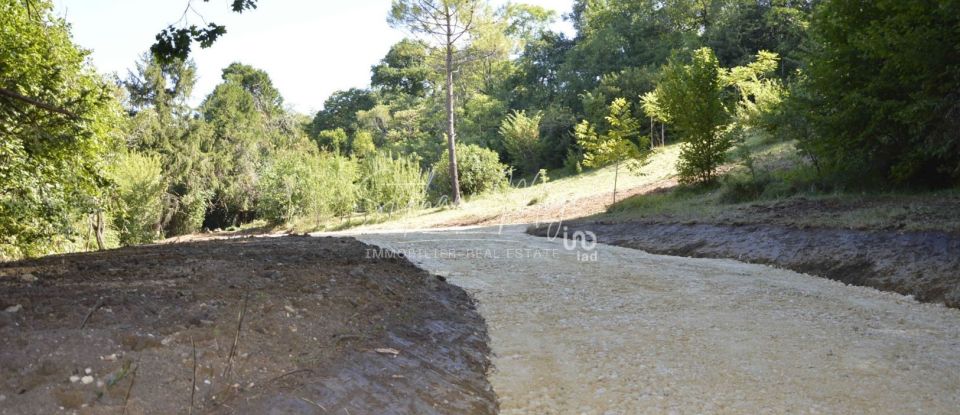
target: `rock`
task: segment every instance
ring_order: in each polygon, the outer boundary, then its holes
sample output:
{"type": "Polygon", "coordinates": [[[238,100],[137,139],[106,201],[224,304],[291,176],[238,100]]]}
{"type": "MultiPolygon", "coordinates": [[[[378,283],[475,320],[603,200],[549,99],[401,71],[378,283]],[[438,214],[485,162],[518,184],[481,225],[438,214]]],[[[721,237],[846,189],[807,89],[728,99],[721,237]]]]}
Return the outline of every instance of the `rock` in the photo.
{"type": "Polygon", "coordinates": [[[30,283],[37,281],[37,277],[30,273],[25,273],[20,276],[21,281],[25,282],[30,283]]]}
{"type": "Polygon", "coordinates": [[[80,376],[74,375],[73,375],[69,377],[69,379],[71,383],[75,383],[79,381],[80,381],[80,376]]]}
{"type": "Polygon", "coordinates": [[[378,348],[374,350],[378,353],[396,356],[400,353],[398,350],[391,348],[378,348]]]}
{"type": "Polygon", "coordinates": [[[94,382],[94,377],[92,376],[86,375],[88,376],[84,376],[80,379],[81,383],[86,384],[90,384],[94,382]]]}
{"type": "Polygon", "coordinates": [[[92,373],[92,368],[86,368],[85,370],[85,374],[89,374],[88,375],[92,373]]]}
{"type": "Polygon", "coordinates": [[[20,304],[16,304],[18,305],[8,307],[4,310],[8,313],[15,313],[19,312],[22,308],[22,305],[20,304]]]}

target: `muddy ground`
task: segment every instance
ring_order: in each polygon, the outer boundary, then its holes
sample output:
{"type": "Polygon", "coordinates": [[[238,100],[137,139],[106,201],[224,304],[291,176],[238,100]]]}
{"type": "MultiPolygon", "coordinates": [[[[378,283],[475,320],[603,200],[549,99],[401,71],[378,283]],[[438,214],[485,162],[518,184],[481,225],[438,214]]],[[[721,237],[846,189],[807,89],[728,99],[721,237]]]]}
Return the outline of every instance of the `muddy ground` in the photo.
{"type": "Polygon", "coordinates": [[[411,265],[406,259],[367,259],[368,246],[349,238],[288,237],[249,238],[126,248],[112,251],[47,257],[39,260],[0,264],[0,317],[0,413],[160,414],[191,413],[309,414],[422,413],[479,414],[496,413],[496,399],[486,377],[489,366],[486,328],[470,297],[463,290],[411,265]]]}
{"type": "MultiPolygon", "coordinates": [[[[689,257],[730,258],[748,262],[772,265],[857,285],[914,296],[919,301],[941,303],[960,309],[960,236],[954,233],[877,231],[753,224],[728,225],[695,223],[609,222],[594,220],[580,220],[551,226],[531,227],[528,232],[538,236],[555,235],[559,228],[561,234],[573,235],[577,231],[593,231],[600,242],[643,250],[651,253],[689,257]]],[[[794,215],[804,214],[795,210],[794,215]]]]}

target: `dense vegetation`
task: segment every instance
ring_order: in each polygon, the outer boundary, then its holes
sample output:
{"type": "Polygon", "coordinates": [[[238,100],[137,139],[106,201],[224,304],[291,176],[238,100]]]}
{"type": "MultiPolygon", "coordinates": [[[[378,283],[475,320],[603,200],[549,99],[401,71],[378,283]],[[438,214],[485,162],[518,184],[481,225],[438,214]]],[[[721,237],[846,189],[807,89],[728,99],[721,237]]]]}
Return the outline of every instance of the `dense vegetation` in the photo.
{"type": "MultiPolygon", "coordinates": [[[[819,186],[956,186],[960,177],[960,0],[850,2],[838,0],[577,0],[568,17],[577,31],[573,39],[549,29],[557,14],[535,6],[514,3],[495,9],[480,0],[441,1],[470,21],[457,39],[432,37],[431,27],[416,27],[420,1],[395,1],[389,20],[424,36],[400,41],[371,70],[370,88],[338,91],[324,101],[323,109],[310,117],[289,110],[266,72],[238,62],[223,69],[222,82],[195,109],[187,104],[193,92],[196,68],[172,37],[165,54],[145,54],[125,79],[106,79],[85,63],[86,52],[72,43],[67,23],[53,16],[49,0],[0,0],[0,257],[9,258],[147,242],[164,237],[240,225],[259,218],[275,225],[305,218],[315,221],[416,208],[449,200],[458,182],[465,197],[502,187],[509,179],[530,178],[546,169],[576,174],[585,168],[639,166],[659,144],[682,142],[678,172],[681,182],[695,185],[722,180],[724,164],[751,159],[737,151],[746,141],[795,143],[819,186]],[[450,149],[457,149],[456,165],[451,167],[450,149]]],[[[201,35],[187,31],[183,43],[201,35]]]]}

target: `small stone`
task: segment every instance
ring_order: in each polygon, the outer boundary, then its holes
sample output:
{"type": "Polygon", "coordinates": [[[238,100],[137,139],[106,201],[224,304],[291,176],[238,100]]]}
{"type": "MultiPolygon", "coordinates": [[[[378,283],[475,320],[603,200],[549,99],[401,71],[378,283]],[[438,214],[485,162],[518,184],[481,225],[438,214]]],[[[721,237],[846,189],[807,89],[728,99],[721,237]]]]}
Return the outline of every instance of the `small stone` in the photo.
{"type": "Polygon", "coordinates": [[[37,277],[30,273],[26,273],[20,276],[21,281],[29,283],[35,282],[37,279],[37,277]]]}
{"type": "Polygon", "coordinates": [[[88,374],[88,375],[92,373],[92,368],[86,368],[84,372],[86,373],[84,374],[88,374]]]}
{"type": "Polygon", "coordinates": [[[292,314],[296,314],[296,311],[292,306],[286,305],[285,304],[284,308],[286,311],[292,314]]]}
{"type": "Polygon", "coordinates": [[[98,380],[96,383],[97,387],[100,388],[104,387],[105,383],[101,380],[98,380]]]}
{"type": "Polygon", "coordinates": [[[75,383],[79,381],[80,381],[80,377],[76,375],[73,375],[69,377],[69,379],[71,383],[75,383]]]}
{"type": "Polygon", "coordinates": [[[81,383],[86,384],[90,384],[94,382],[94,380],[93,376],[88,376],[83,376],[81,379],[81,383]]]}
{"type": "Polygon", "coordinates": [[[18,305],[7,307],[5,310],[6,312],[11,313],[15,313],[19,312],[22,308],[22,305],[20,304],[16,304],[18,305]]]}

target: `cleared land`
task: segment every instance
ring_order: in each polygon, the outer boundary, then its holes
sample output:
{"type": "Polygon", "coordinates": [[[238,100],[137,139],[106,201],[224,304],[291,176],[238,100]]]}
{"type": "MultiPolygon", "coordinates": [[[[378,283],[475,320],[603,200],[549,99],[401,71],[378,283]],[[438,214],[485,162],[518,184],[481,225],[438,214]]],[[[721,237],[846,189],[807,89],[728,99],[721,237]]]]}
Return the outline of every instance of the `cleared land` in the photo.
{"type": "Polygon", "coordinates": [[[729,260],[683,258],[653,255],[632,249],[600,245],[594,251],[566,250],[561,241],[525,235],[522,227],[508,227],[501,233],[496,228],[414,233],[373,233],[358,236],[366,242],[410,253],[410,260],[462,287],[476,298],[489,327],[495,369],[490,378],[504,414],[629,413],[955,413],[960,404],[960,310],[922,303],[903,296],[768,267],[729,260]],[[595,251],[597,262],[577,259],[595,251]]]}
{"type": "Polygon", "coordinates": [[[485,326],[466,293],[399,258],[380,260],[367,258],[368,246],[347,238],[280,237],[224,240],[129,248],[102,252],[48,257],[0,265],[0,351],[0,414],[82,413],[86,414],[263,413],[382,413],[495,414],[496,399],[485,376],[489,365],[485,326]]]}

